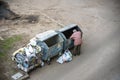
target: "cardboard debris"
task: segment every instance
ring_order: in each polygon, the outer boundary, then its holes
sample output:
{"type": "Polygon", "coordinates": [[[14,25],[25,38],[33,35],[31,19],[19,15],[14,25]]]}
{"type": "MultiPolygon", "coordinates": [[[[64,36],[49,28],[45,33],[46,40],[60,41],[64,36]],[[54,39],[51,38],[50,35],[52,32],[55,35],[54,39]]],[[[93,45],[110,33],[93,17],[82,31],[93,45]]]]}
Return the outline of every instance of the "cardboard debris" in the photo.
{"type": "Polygon", "coordinates": [[[26,73],[24,74],[20,72],[17,73],[12,76],[12,80],[26,80],[24,79],[29,78],[29,75],[26,73]]]}

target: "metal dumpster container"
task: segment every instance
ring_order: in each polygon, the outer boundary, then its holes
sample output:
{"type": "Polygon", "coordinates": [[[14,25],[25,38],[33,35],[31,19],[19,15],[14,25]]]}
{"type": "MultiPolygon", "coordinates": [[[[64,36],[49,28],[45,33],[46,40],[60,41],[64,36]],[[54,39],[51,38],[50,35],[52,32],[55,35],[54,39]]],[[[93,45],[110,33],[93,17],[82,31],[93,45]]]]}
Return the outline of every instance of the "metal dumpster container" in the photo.
{"type": "MultiPolygon", "coordinates": [[[[18,68],[22,69],[23,71],[28,72],[35,67],[40,65],[41,66],[45,65],[43,61],[47,61],[47,63],[50,63],[50,59],[57,55],[61,55],[66,49],[69,49],[73,47],[74,46],[73,41],[69,39],[72,34],[73,34],[73,30],[76,29],[78,31],[82,32],[80,28],[76,24],[72,24],[72,25],[67,26],[61,29],[56,31],[52,30],[47,31],[36,35],[35,37],[31,39],[29,44],[27,44],[27,46],[18,50],[13,53],[13,55],[12,59],[15,61],[16,61],[18,68]]],[[[82,34],[81,35],[82,37],[82,34]]]]}
{"type": "Polygon", "coordinates": [[[58,29],[59,34],[63,37],[64,41],[63,45],[64,43],[63,48],[63,50],[65,50],[69,48],[72,48],[74,45],[73,40],[69,39],[72,34],[73,34],[73,30],[76,29],[76,30],[81,32],[81,34],[82,32],[81,37],[83,33],[79,26],[75,24],[71,24],[71,25],[66,26],[63,28],[59,30],[58,29]]]}
{"type": "Polygon", "coordinates": [[[42,49],[41,52],[43,55],[42,56],[42,60],[49,62],[51,58],[59,54],[61,54],[61,53],[63,50],[63,44],[64,40],[62,36],[55,31],[51,30],[50,30],[48,31],[47,31],[43,33],[39,34],[36,36],[37,40],[37,46],[38,44],[41,48],[42,49]]]}

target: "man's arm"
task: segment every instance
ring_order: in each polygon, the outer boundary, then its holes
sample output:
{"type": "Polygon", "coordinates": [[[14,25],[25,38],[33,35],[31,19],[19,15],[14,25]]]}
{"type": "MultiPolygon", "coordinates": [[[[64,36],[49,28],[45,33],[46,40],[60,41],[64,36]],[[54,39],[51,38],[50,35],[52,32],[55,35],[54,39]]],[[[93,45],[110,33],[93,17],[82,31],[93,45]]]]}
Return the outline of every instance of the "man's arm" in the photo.
{"type": "Polygon", "coordinates": [[[70,39],[73,39],[73,33],[70,37],[70,39]]]}

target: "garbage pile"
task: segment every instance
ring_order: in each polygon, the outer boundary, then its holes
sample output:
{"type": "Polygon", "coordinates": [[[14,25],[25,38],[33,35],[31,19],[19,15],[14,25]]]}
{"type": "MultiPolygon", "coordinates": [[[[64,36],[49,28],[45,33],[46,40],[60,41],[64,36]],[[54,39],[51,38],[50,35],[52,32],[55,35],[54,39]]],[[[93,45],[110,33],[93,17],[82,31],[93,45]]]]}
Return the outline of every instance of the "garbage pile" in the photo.
{"type": "Polygon", "coordinates": [[[60,56],[57,60],[58,63],[63,64],[64,62],[68,62],[72,61],[72,54],[69,50],[65,50],[64,54],[61,55],[63,56],[60,56]]]}
{"type": "Polygon", "coordinates": [[[39,52],[41,52],[41,47],[37,45],[35,41],[30,41],[29,45],[28,43],[26,47],[22,48],[21,48],[13,53],[12,61],[13,60],[15,60],[17,64],[17,67],[22,70],[26,72],[30,71],[32,69],[36,66],[44,66],[44,63],[41,59],[41,55],[43,55],[39,52]]]}

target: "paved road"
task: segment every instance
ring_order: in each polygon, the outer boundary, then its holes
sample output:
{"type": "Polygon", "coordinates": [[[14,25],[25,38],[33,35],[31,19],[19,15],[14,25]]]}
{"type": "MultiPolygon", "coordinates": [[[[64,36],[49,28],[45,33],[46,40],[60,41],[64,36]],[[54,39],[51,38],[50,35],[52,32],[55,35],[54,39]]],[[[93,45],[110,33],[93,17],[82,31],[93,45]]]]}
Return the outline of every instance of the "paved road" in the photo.
{"type": "MultiPolygon", "coordinates": [[[[80,56],[74,57],[72,62],[63,64],[61,65],[57,63],[53,60],[51,65],[50,66],[46,65],[45,67],[41,68],[39,68],[31,72],[30,75],[31,76],[30,80],[120,80],[120,37],[119,33],[120,27],[120,14],[119,16],[120,11],[119,0],[33,0],[26,0],[25,3],[32,1],[32,5],[29,5],[29,6],[31,10],[35,10],[35,9],[45,13],[49,16],[57,21],[66,25],[68,24],[75,23],[79,25],[81,25],[81,27],[84,33],[83,39],[84,41],[82,47],[82,52],[80,56]]],[[[24,5],[20,7],[28,6],[23,4],[24,5]]]]}

